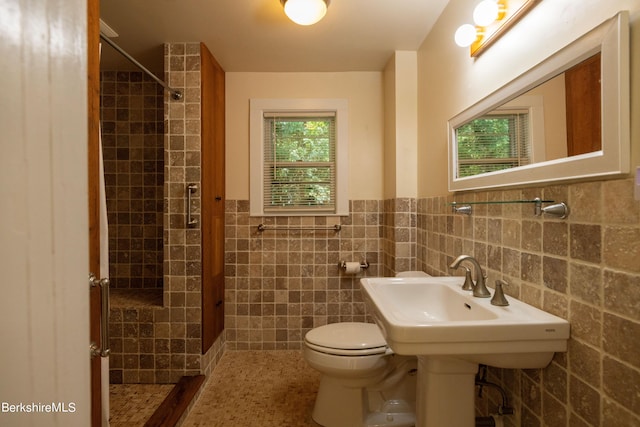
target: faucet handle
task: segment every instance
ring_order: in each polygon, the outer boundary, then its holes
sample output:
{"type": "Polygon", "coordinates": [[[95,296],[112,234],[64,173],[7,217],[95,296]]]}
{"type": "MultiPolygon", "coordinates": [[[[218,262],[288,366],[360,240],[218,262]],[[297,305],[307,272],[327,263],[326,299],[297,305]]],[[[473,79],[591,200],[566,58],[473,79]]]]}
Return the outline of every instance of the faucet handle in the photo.
{"type": "Polygon", "coordinates": [[[487,298],[491,297],[491,293],[486,286],[486,282],[487,276],[481,273],[480,271],[480,275],[477,280],[474,287],[473,292],[473,296],[476,297],[487,298]]]}
{"type": "Polygon", "coordinates": [[[472,279],[471,274],[471,270],[465,266],[461,266],[465,269],[465,279],[464,283],[462,287],[462,290],[471,291],[474,289],[475,285],[472,279]]]}
{"type": "Polygon", "coordinates": [[[493,296],[490,302],[492,305],[501,306],[507,306],[510,304],[507,300],[504,295],[503,287],[508,285],[504,280],[498,279],[495,283],[495,291],[493,296]]]}

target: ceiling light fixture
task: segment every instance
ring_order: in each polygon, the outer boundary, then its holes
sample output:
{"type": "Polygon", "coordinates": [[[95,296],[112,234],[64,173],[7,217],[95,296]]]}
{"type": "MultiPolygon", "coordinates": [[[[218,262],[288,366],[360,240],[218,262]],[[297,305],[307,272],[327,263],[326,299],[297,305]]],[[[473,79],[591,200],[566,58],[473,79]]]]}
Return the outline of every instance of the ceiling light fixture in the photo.
{"type": "Polygon", "coordinates": [[[325,16],[330,0],[279,0],[284,7],[285,14],[294,22],[297,24],[306,26],[315,24],[325,16]]]}

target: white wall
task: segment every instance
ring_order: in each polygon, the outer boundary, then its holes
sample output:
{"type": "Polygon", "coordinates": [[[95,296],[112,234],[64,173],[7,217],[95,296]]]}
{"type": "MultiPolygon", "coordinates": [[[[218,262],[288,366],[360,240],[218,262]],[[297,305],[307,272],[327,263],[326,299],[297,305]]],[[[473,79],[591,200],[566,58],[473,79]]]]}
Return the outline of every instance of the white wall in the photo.
{"type": "Polygon", "coordinates": [[[632,63],[632,151],[635,161],[632,167],[640,161],[640,122],[633,119],[633,111],[637,111],[640,104],[640,57],[638,53],[640,26],[640,3],[636,0],[564,0],[542,1],[536,6],[514,27],[477,59],[471,58],[468,49],[458,47],[453,40],[454,31],[462,24],[471,22],[475,0],[458,0],[449,4],[418,52],[419,88],[419,197],[426,197],[447,194],[447,121],[462,111],[480,100],[621,10],[631,10],[632,37],[631,41],[632,63]]]}
{"type": "Polygon", "coordinates": [[[349,198],[362,200],[367,199],[381,199],[383,195],[383,120],[383,84],[381,72],[303,73],[269,73],[227,72],[226,77],[226,198],[230,200],[249,200],[249,98],[347,98],[349,105],[349,198]]]}
{"type": "Polygon", "coordinates": [[[2,296],[0,300],[0,405],[33,404],[64,404],[66,409],[76,408],[74,413],[21,413],[0,412],[0,426],[89,426],[89,309],[88,270],[87,125],[86,1],[82,0],[49,0],[45,2],[19,0],[0,4],[0,91],[2,98],[0,109],[1,148],[0,167],[0,263],[2,296]]]}
{"type": "Polygon", "coordinates": [[[385,67],[384,75],[385,95],[385,109],[384,178],[385,182],[384,199],[397,198],[415,198],[417,194],[417,138],[418,120],[417,103],[418,97],[417,82],[417,53],[413,51],[396,51],[385,67]]]}

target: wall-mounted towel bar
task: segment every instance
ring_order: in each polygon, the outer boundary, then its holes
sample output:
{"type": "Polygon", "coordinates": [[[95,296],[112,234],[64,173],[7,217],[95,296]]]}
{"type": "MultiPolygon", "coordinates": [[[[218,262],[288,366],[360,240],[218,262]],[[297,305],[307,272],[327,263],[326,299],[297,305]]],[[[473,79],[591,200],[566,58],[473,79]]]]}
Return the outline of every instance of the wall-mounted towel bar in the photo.
{"type": "Polygon", "coordinates": [[[278,231],[332,231],[339,232],[341,229],[341,225],[337,224],[330,226],[284,226],[259,224],[257,227],[257,231],[261,232],[269,230],[278,231]]]}

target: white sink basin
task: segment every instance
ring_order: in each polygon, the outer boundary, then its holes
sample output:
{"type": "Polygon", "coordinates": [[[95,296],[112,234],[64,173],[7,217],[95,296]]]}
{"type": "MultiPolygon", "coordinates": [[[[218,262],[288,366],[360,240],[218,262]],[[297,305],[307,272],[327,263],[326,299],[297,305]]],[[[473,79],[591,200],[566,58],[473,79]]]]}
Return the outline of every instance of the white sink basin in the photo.
{"type": "Polygon", "coordinates": [[[373,311],[373,316],[389,345],[396,353],[406,355],[449,356],[471,362],[503,368],[542,368],[550,362],[554,352],[566,350],[569,333],[569,322],[508,296],[509,306],[501,307],[492,305],[489,298],[478,298],[461,289],[463,277],[421,277],[417,278],[362,278],[361,283],[365,300],[373,311]]]}

